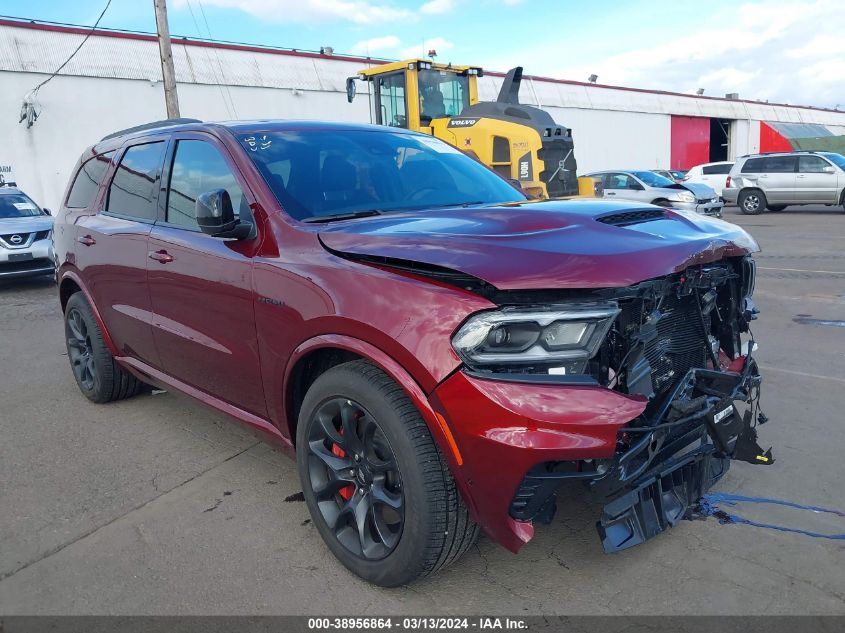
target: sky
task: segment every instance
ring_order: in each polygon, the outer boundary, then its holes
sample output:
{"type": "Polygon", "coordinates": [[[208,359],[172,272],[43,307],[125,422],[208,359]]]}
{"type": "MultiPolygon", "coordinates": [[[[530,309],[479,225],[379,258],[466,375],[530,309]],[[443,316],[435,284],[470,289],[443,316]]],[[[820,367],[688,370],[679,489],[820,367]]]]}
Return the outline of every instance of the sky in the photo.
{"type": "MultiPolygon", "coordinates": [[[[330,45],[335,52],[394,59],[422,55],[435,48],[438,61],[477,65],[500,72],[521,64],[527,74],[584,81],[592,74],[598,74],[598,83],[690,93],[702,87],[706,95],[717,96],[738,92],[741,98],[845,109],[845,11],[842,0],[711,0],[694,2],[650,0],[603,0],[596,2],[553,0],[168,0],[171,34],[311,50],[330,45]]],[[[0,14],[92,26],[107,0],[0,0],[0,14]]],[[[154,32],[153,0],[113,0],[100,26],[154,32]]]]}

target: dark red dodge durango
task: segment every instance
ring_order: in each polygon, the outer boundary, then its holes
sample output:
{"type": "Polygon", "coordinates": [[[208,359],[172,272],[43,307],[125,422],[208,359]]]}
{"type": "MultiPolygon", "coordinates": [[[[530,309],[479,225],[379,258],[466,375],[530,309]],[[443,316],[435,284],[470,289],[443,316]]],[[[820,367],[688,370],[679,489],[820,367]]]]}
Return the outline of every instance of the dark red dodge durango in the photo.
{"type": "Polygon", "coordinates": [[[740,228],[724,221],[655,206],[593,200],[535,201],[467,155],[432,137],[398,129],[333,123],[264,121],[211,124],[185,119],[159,122],[112,134],[84,152],[55,223],[55,247],[68,354],[82,394],[98,404],[125,398],[157,386],[187,395],[230,415],[296,456],[306,504],[324,541],[344,566],[371,582],[392,587],[432,573],[461,556],[480,530],[514,553],[533,536],[535,522],[550,522],[559,486],[578,482],[604,502],[597,526],[605,551],[637,545],[690,515],[702,494],[726,472],[730,459],[772,463],[756,442],[760,375],[751,354],[756,242],[740,228]]]}

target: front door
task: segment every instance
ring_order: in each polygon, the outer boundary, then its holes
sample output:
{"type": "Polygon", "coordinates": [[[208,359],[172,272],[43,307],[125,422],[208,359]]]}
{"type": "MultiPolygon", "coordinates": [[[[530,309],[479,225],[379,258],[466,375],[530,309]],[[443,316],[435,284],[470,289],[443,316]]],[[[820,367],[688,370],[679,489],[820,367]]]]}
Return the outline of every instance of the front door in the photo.
{"type": "Polygon", "coordinates": [[[607,173],[603,175],[604,198],[650,202],[649,196],[646,193],[643,185],[638,182],[634,177],[626,173],[607,173]]]}
{"type": "Polygon", "coordinates": [[[248,205],[246,189],[225,148],[209,135],[197,133],[175,134],[168,154],[161,206],[163,215],[150,234],[148,250],[148,280],[153,310],[153,331],[163,370],[177,379],[259,416],[266,416],[266,406],[261,379],[253,303],[251,247],[243,241],[220,239],[201,233],[196,221],[195,202],[200,194],[221,188],[227,190],[237,214],[242,205],[248,205]]]}
{"type": "Polygon", "coordinates": [[[808,155],[798,155],[798,170],[796,181],[795,203],[809,203],[832,204],[837,203],[838,183],[837,175],[834,168],[829,162],[818,156],[808,155]]]}

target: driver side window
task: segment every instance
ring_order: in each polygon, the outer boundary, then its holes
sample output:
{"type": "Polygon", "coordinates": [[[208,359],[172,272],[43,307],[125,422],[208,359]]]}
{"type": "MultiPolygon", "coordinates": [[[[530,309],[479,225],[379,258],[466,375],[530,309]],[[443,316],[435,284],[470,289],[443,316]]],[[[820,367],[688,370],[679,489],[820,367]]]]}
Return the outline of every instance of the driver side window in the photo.
{"type": "Polygon", "coordinates": [[[626,174],[613,173],[615,174],[608,174],[606,180],[605,189],[624,190],[633,190],[638,188],[635,180],[626,174]]]}
{"type": "Polygon", "coordinates": [[[178,140],[171,171],[167,200],[167,209],[166,222],[187,228],[198,229],[195,213],[195,204],[198,196],[211,190],[225,189],[230,195],[235,216],[238,216],[243,197],[242,191],[235,177],[222,155],[212,144],[203,140],[178,140]]]}

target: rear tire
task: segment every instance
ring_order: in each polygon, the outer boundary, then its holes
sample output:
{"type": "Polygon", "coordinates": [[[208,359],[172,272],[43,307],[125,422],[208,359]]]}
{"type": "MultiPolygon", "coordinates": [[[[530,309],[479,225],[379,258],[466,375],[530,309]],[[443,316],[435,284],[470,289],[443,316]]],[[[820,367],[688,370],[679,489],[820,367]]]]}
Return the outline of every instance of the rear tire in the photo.
{"type": "Polygon", "coordinates": [[[65,328],[68,357],[77,383],[83,394],[90,400],[96,403],[104,403],[124,399],[137,394],[147,388],[145,384],[119,366],[114,359],[105,343],[99,326],[89,303],[80,291],[70,297],[65,308],[65,328]]]}
{"type": "Polygon", "coordinates": [[[455,482],[420,414],[403,389],[378,368],[365,361],[351,361],[328,370],[314,381],[303,401],[297,427],[297,462],[305,500],[316,528],[333,554],[353,573],[370,582],[385,587],[398,586],[432,574],[458,559],[471,545],[479,533],[456,489],[455,482]]]}
{"type": "Polygon", "coordinates": [[[782,205],[784,204],[777,205],[769,204],[768,203],[767,208],[768,211],[777,212],[783,211],[788,205],[782,205]]]}
{"type": "Polygon", "coordinates": [[[761,214],[767,205],[766,195],[762,191],[755,189],[742,191],[738,199],[738,205],[743,214],[752,215],[761,214]]]}

